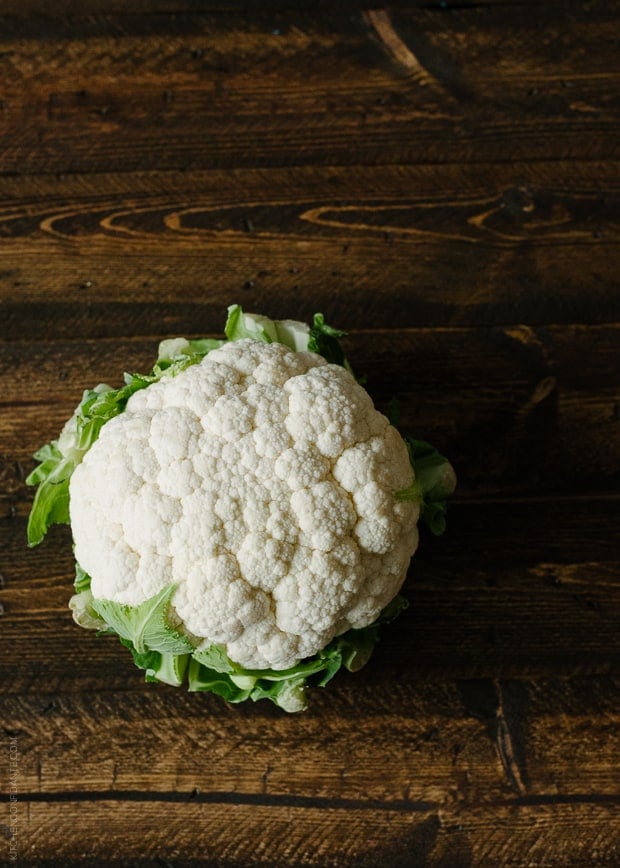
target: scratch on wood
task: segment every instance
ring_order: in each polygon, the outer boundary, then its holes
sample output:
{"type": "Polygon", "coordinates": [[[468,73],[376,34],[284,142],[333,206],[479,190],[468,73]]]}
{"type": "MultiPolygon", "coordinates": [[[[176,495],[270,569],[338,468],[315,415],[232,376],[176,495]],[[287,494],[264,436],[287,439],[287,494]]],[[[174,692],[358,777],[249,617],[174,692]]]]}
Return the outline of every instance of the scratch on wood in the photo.
{"type": "Polygon", "coordinates": [[[550,396],[556,388],[557,384],[556,378],[552,376],[541,379],[536,385],[530,399],[530,404],[533,406],[540,404],[550,396]]]}
{"type": "Polygon", "coordinates": [[[471,715],[484,722],[487,734],[495,747],[505,775],[512,789],[521,797],[527,795],[526,778],[525,749],[521,719],[526,698],[526,694],[522,686],[516,684],[504,685],[497,680],[484,679],[460,682],[459,688],[464,704],[471,715]]]}
{"type": "Polygon", "coordinates": [[[405,69],[411,77],[421,84],[443,92],[443,87],[431,73],[425,69],[415,55],[396,32],[388,12],[384,10],[369,10],[364,13],[364,18],[377,35],[379,41],[393,59],[405,69]]]}
{"type": "Polygon", "coordinates": [[[519,408],[516,416],[522,420],[531,416],[531,414],[547,402],[546,409],[552,412],[553,405],[549,402],[551,398],[557,394],[556,390],[558,386],[557,379],[553,376],[547,376],[536,382],[528,398],[519,408]]]}
{"type": "MultiPolygon", "coordinates": [[[[551,354],[549,346],[543,339],[537,329],[527,324],[517,324],[512,326],[503,327],[503,331],[506,336],[519,344],[526,350],[530,351],[531,355],[538,358],[543,365],[545,371],[549,369],[553,364],[554,360],[551,354]]],[[[550,392],[555,384],[555,382],[549,390],[550,392]]]]}
{"type": "Polygon", "coordinates": [[[501,682],[495,681],[494,684],[497,696],[496,723],[496,742],[502,765],[510,783],[520,796],[524,796],[527,792],[521,768],[516,757],[512,736],[504,705],[504,697],[501,682]]]}
{"type": "Polygon", "coordinates": [[[516,324],[518,325],[504,327],[503,331],[505,335],[513,339],[519,343],[527,347],[534,347],[544,351],[544,346],[536,330],[527,324],[516,324]]]}
{"type": "Polygon", "coordinates": [[[261,777],[261,791],[264,796],[268,793],[268,784],[272,769],[271,763],[267,763],[266,769],[261,777]]]}

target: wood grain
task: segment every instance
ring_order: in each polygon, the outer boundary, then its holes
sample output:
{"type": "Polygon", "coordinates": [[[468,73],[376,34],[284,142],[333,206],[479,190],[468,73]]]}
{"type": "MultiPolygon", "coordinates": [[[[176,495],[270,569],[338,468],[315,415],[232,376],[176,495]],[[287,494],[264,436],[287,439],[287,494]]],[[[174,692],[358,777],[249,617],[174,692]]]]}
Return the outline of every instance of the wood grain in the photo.
{"type": "Polygon", "coordinates": [[[142,173],[0,179],[0,337],[44,337],[51,332],[68,337],[101,337],[221,329],[223,311],[233,298],[276,317],[295,314],[305,320],[318,309],[352,328],[407,326],[586,323],[617,322],[620,311],[616,281],[618,253],[618,172],[611,163],[515,162],[501,166],[475,165],[275,169],[226,172],[142,173]]]}
{"type": "Polygon", "coordinates": [[[248,0],[120,0],[3,0],[0,17],[0,865],[9,865],[12,841],[23,865],[59,868],[84,864],[127,866],[490,868],[497,866],[611,867],[620,861],[618,774],[620,645],[619,382],[617,25],[612,3],[514,0],[391,3],[248,0]],[[403,588],[411,607],[388,629],[367,668],[315,691],[305,714],[289,717],[266,702],[235,708],[214,697],[146,683],[119,642],[78,629],[67,610],[73,571],[69,530],[55,527],[42,547],[26,549],[24,528],[33,493],[24,484],[35,448],[56,435],[86,386],[150,367],[158,340],[168,335],[220,335],[228,303],[274,316],[307,319],[317,310],[348,331],[347,352],[382,410],[395,395],[402,405],[402,427],[439,445],[454,461],[460,479],[444,539],[423,538],[403,588]],[[11,745],[17,745],[17,830],[10,827],[11,745]]]}
{"type": "Polygon", "coordinates": [[[254,11],[238,17],[214,14],[122,15],[36,20],[5,19],[1,24],[2,116],[6,133],[0,167],[8,173],[104,171],[115,165],[124,171],[308,164],[317,165],[476,161],[499,162],[538,158],[552,151],[557,159],[607,159],[614,127],[612,96],[618,81],[609,68],[614,49],[612,13],[607,3],[593,4],[566,17],[564,4],[530,7],[524,24],[521,5],[452,8],[448,16],[440,7],[400,9],[384,14],[383,27],[362,11],[289,11],[281,23],[271,12],[254,11]],[[413,58],[424,73],[421,79],[402,58],[413,58]],[[38,39],[36,53],[28,49],[38,39]],[[545,35],[533,41],[535,31],[545,35]]]}
{"type": "Polygon", "coordinates": [[[319,690],[309,711],[301,716],[284,716],[270,705],[228,707],[214,697],[188,694],[171,688],[148,685],[126,691],[2,697],[5,727],[19,739],[22,793],[66,799],[75,794],[101,793],[122,798],[124,793],[149,792],[163,800],[184,795],[226,802],[226,793],[253,798],[254,803],[324,802],[374,804],[383,809],[418,809],[441,805],[485,805],[519,797],[548,802],[609,801],[618,793],[612,767],[618,747],[618,682],[610,677],[577,677],[571,680],[443,680],[422,675],[393,683],[391,690],[399,701],[397,715],[393,698],[377,694],[377,684],[363,685],[354,693],[344,685],[331,699],[319,690]],[[365,723],[354,747],[342,722],[358,716],[365,723]],[[200,752],[207,752],[213,762],[208,768],[195,761],[200,752]],[[106,738],[102,741],[93,721],[107,721],[106,738]],[[177,716],[185,721],[184,727],[170,729],[169,722],[177,716]],[[85,769],[79,760],[84,754],[92,759],[85,769]],[[586,695],[591,706],[586,714],[581,706],[586,695]],[[292,752],[297,759],[292,769],[289,762],[292,752]],[[511,752],[506,749],[508,733],[512,744],[511,752]]]}
{"type": "MultiPolygon", "coordinates": [[[[51,20],[83,17],[95,15],[108,15],[128,12],[126,4],[121,0],[59,0],[51,6],[40,0],[25,0],[21,4],[15,0],[4,0],[3,12],[13,18],[35,20],[43,19],[47,23],[51,20]]],[[[314,11],[331,6],[324,0],[200,0],[199,11],[223,14],[233,12],[253,12],[261,10],[276,14],[280,11],[301,10],[314,11]]],[[[133,0],[130,14],[143,18],[164,13],[197,13],[197,0],[133,0]]],[[[446,10],[446,6],[439,1],[432,3],[421,0],[396,0],[389,7],[393,9],[417,7],[421,6],[446,10]]],[[[361,0],[340,0],[339,5],[343,10],[352,11],[376,8],[376,2],[365,2],[361,0]]],[[[535,0],[486,0],[484,6],[520,6],[525,8],[537,5],[535,0]]],[[[461,0],[458,5],[462,7],[481,5],[477,0],[461,0]]],[[[578,5],[571,1],[569,5],[578,5]]]]}
{"type": "MultiPolygon", "coordinates": [[[[546,866],[584,866],[594,854],[599,865],[615,863],[618,853],[617,840],[610,836],[617,808],[614,804],[524,805],[495,806],[469,812],[443,809],[439,812],[356,810],[326,807],[322,809],[245,805],[161,804],[157,802],[71,801],[59,803],[36,803],[29,805],[30,826],[40,831],[30,855],[36,860],[45,854],[48,840],[58,841],[57,852],[65,865],[77,865],[79,858],[96,857],[100,865],[153,866],[168,862],[181,866],[198,866],[206,859],[214,866],[268,865],[283,868],[290,865],[377,868],[387,863],[402,868],[431,864],[468,865],[477,853],[481,865],[509,864],[525,866],[524,852],[546,866]],[[110,852],[120,854],[111,864],[104,860],[110,852]],[[85,816],[78,830],[72,818],[85,816]],[[183,855],[200,852],[200,859],[183,855]],[[308,856],[309,840],[314,856],[308,856]]],[[[49,864],[32,860],[32,865],[49,864]]]]}
{"type": "Polygon", "coordinates": [[[59,858],[77,858],[82,851],[79,840],[88,840],[90,854],[105,856],[122,845],[122,864],[130,864],[131,858],[172,859],[197,850],[225,864],[316,864],[377,865],[391,853],[399,866],[452,859],[448,864],[469,864],[475,852],[480,863],[522,863],[523,851],[549,865],[582,864],[588,851],[611,863],[617,851],[617,787],[609,768],[617,751],[612,728],[617,718],[617,685],[605,678],[564,684],[545,681],[529,684],[470,681],[449,684],[421,682],[400,691],[401,709],[396,719],[390,714],[391,702],[379,705],[367,694],[336,699],[336,717],[323,717],[324,708],[292,720],[259,707],[232,710],[207,697],[198,710],[196,697],[181,697],[180,704],[161,693],[30,700],[8,701],[8,721],[16,720],[23,783],[22,812],[28,811],[23,831],[37,830],[32,856],[36,858],[52,840],[59,858]],[[523,788],[515,789],[503,747],[509,729],[518,753],[523,788]],[[350,715],[365,722],[354,747],[340,723],[350,715]],[[171,732],[168,727],[170,717],[181,712],[185,726],[171,732]],[[109,721],[103,744],[95,721],[109,721]],[[581,713],[584,693],[591,704],[589,715],[581,713]],[[207,768],[196,761],[202,752],[211,758],[207,768]],[[571,824],[580,831],[567,845],[571,824]],[[76,836],[75,812],[83,816],[76,836]],[[84,755],[92,760],[86,768],[79,766],[84,755]],[[30,721],[27,732],[18,727],[22,720],[30,721]],[[312,857],[308,857],[308,839],[314,841],[312,857]],[[229,835],[231,817],[237,834],[229,835]],[[257,834],[263,847],[254,847],[257,834]]]}

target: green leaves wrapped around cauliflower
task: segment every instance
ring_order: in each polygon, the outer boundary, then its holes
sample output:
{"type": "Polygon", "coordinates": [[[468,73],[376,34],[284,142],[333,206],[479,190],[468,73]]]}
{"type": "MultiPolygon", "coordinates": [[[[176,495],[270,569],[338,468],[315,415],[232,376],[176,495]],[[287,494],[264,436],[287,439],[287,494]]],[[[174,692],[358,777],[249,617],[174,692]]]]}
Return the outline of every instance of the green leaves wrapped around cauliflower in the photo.
{"type": "MultiPolygon", "coordinates": [[[[41,459],[48,462],[48,475],[64,486],[78,567],[73,610],[77,623],[117,634],[150,678],[178,685],[187,677],[191,690],[213,690],[231,701],[268,697],[290,712],[304,708],[306,683],[325,684],[342,665],[354,670],[367,659],[378,636],[377,624],[394,616],[405,603],[398,595],[418,543],[417,523],[424,504],[424,481],[416,478],[412,462],[414,450],[379,411],[353,375],[337,340],[342,335],[317,316],[312,327],[243,314],[239,305],[230,308],[225,341],[166,341],[152,375],[129,377],[117,404],[105,388],[89,394],[94,405],[106,401],[111,411],[91,440],[83,435],[94,420],[82,406],[41,459]]],[[[55,504],[53,488],[33,508],[31,543],[51,522],[64,520],[64,503],[55,504]]],[[[432,461],[433,519],[454,484],[454,474],[445,458],[432,461]]],[[[46,477],[39,467],[31,479],[45,489],[46,477]]]]}

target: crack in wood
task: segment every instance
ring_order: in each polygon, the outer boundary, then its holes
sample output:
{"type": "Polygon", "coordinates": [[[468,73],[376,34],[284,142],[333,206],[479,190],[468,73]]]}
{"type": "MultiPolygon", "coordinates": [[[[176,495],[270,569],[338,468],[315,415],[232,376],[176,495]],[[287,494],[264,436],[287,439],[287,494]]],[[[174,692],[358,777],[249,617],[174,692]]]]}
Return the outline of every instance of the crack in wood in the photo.
{"type": "Polygon", "coordinates": [[[524,759],[518,756],[520,751],[516,743],[516,738],[511,728],[515,723],[512,711],[508,712],[506,708],[504,690],[500,681],[493,681],[497,697],[497,706],[495,714],[496,730],[495,741],[502,765],[507,778],[513,789],[521,796],[526,795],[524,759]]]}
{"type": "Polygon", "coordinates": [[[25,792],[20,795],[20,802],[79,802],[98,801],[157,802],[183,803],[188,802],[214,804],[247,805],[332,810],[357,811],[366,811],[370,810],[403,813],[423,813],[436,812],[440,804],[434,801],[363,799],[321,797],[286,794],[249,793],[220,791],[204,792],[194,788],[191,792],[169,791],[112,790],[88,791],[25,792]]]}
{"type": "MultiPolygon", "coordinates": [[[[213,804],[247,805],[261,807],[286,807],[302,809],[380,811],[403,813],[432,813],[438,816],[445,810],[445,805],[435,801],[360,799],[300,796],[289,794],[269,794],[216,791],[204,793],[195,787],[191,792],[124,790],[24,792],[20,794],[20,802],[28,804],[38,803],[101,802],[147,802],[180,803],[189,802],[213,804]]],[[[579,793],[565,794],[543,794],[523,795],[508,799],[491,799],[483,803],[486,808],[509,808],[580,805],[620,806],[620,793],[579,793]]]]}
{"type": "Polygon", "coordinates": [[[508,784],[521,797],[527,796],[527,779],[525,755],[525,740],[520,719],[523,713],[527,700],[527,694],[525,686],[516,682],[504,682],[494,679],[462,682],[459,689],[465,706],[471,715],[485,723],[487,733],[495,747],[508,784]]]}

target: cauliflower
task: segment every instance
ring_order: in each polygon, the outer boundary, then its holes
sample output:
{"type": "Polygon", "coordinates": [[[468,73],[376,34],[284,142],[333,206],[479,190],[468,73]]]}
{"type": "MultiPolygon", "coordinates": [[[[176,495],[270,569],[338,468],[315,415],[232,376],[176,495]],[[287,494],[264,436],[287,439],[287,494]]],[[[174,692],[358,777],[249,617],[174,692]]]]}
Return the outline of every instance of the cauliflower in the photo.
{"type": "Polygon", "coordinates": [[[50,523],[70,522],[76,561],[76,593],[69,604],[79,625],[116,633],[151,679],[179,685],[187,676],[191,690],[211,690],[233,701],[268,697],[290,712],[304,708],[307,681],[325,685],[341,665],[354,670],[365,662],[377,638],[379,624],[392,618],[405,604],[399,593],[418,542],[418,520],[422,508],[441,529],[446,497],[456,482],[450,464],[422,443],[423,479],[416,477],[413,458],[420,441],[404,440],[354,377],[337,339],[342,335],[316,315],[312,328],[293,321],[276,322],[230,307],[225,341],[172,339],[161,344],[158,361],[150,376],[130,375],[119,391],[102,385],[87,393],[57,440],[36,453],[41,463],[28,480],[39,485],[29,525],[30,544],[40,541],[50,523]]]}

